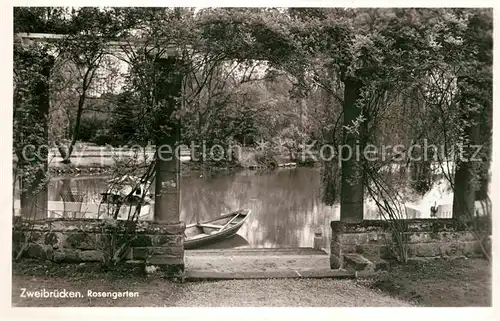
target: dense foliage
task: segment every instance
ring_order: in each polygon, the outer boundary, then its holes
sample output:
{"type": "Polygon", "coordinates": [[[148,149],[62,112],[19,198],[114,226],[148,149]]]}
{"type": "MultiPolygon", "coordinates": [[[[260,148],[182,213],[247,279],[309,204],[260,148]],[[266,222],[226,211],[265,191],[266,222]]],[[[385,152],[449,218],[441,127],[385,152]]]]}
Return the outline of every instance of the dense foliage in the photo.
{"type": "MultiPolygon", "coordinates": [[[[261,140],[271,142],[270,147],[283,146],[296,159],[305,144],[316,141],[317,149],[323,143],[363,148],[367,145],[408,145],[425,142],[445,147],[444,154],[431,151],[432,159],[408,160],[408,150],[393,152],[375,161],[341,159],[337,153],[323,163],[325,202],[332,204],[340,199],[343,219],[354,221],[362,219],[365,193],[385,198],[396,191],[379,184],[384,178],[380,170],[398,161],[400,171],[416,192],[426,193],[435,178],[432,168],[438,163],[443,168],[450,159],[456,166],[442,173],[452,182],[458,198],[453,210],[457,217],[473,209],[475,191],[484,196],[487,188],[491,146],[492,90],[492,11],[487,9],[427,9],[273,8],[208,8],[197,10],[190,8],[31,8],[15,8],[14,32],[66,33],[64,41],[52,44],[56,62],[52,69],[51,84],[50,141],[59,146],[62,154],[71,154],[72,146],[79,140],[95,142],[99,144],[148,144],[179,124],[179,140],[187,144],[192,141],[223,145],[236,144],[254,146],[261,140]],[[480,156],[481,162],[465,162],[457,158],[452,149],[459,144],[484,143],[480,156]],[[181,97],[168,96],[159,85],[168,77],[182,77],[181,97]],[[177,57],[174,70],[163,70],[158,63],[173,53],[177,57]],[[121,40],[121,45],[110,48],[107,42],[121,40]]],[[[19,133],[36,132],[21,126],[23,117],[16,113],[16,144],[24,145],[19,133]]],[[[21,75],[29,59],[17,54],[14,69],[21,75]]],[[[412,150],[412,156],[427,154],[428,150],[412,150]]],[[[466,147],[466,156],[472,157],[472,148],[466,147]]],[[[27,99],[18,95],[19,106],[27,99]]]]}

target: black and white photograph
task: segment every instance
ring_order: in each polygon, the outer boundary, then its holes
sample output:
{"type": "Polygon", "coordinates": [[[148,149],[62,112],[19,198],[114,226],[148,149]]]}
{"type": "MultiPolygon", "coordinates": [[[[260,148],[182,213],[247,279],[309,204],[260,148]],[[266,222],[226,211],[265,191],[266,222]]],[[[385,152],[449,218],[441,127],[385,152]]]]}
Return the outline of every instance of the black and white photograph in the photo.
{"type": "Polygon", "coordinates": [[[214,2],[202,7],[169,6],[161,2],[149,7],[139,2],[132,6],[11,6],[12,24],[4,52],[12,51],[12,77],[8,78],[4,96],[12,101],[11,120],[3,119],[8,144],[3,189],[6,235],[12,242],[8,249],[11,283],[9,297],[13,311],[21,307],[205,307],[317,307],[493,307],[493,220],[494,181],[493,106],[493,7],[336,7],[333,1],[330,6],[218,7],[214,2]]]}

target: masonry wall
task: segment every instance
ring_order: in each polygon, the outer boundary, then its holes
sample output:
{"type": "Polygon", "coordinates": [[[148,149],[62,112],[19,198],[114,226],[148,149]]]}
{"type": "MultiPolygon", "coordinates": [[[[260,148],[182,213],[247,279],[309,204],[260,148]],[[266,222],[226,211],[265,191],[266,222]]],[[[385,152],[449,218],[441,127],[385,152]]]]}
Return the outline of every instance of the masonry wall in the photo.
{"type": "Polygon", "coordinates": [[[20,257],[59,262],[70,262],[74,263],[89,262],[102,262],[106,255],[110,255],[110,244],[111,235],[115,235],[115,249],[124,243],[126,239],[132,240],[126,258],[128,262],[142,262],[147,264],[151,257],[155,255],[155,260],[161,263],[168,273],[173,275],[184,271],[184,236],[185,224],[182,222],[171,224],[143,221],[138,221],[133,234],[133,239],[127,231],[128,227],[125,221],[111,221],[88,219],[47,219],[35,221],[24,220],[17,216],[13,223],[13,258],[22,253],[20,257]]]}
{"type": "MultiPolygon", "coordinates": [[[[471,223],[465,224],[452,219],[413,219],[404,221],[407,225],[405,235],[409,258],[434,258],[438,257],[481,256],[482,252],[480,244],[470,231],[471,223]]],[[[350,253],[358,253],[367,258],[391,260],[395,258],[394,249],[393,233],[388,222],[377,220],[366,220],[360,223],[345,223],[338,221],[331,221],[332,233],[330,263],[332,269],[344,268],[344,255],[350,253]]],[[[473,224],[480,224],[482,229],[487,229],[488,224],[487,220],[481,220],[473,224]]]]}

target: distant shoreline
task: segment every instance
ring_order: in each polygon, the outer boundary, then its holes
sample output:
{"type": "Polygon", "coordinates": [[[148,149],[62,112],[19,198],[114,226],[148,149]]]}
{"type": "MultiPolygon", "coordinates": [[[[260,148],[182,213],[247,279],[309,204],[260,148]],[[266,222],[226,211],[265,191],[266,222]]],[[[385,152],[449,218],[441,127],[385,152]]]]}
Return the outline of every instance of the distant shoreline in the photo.
{"type": "MultiPolygon", "coordinates": [[[[75,174],[98,175],[111,173],[116,164],[116,160],[125,161],[134,155],[138,155],[132,149],[124,148],[117,148],[105,146],[81,145],[76,145],[73,153],[70,158],[71,164],[64,164],[57,148],[51,148],[49,151],[49,173],[55,175],[71,175],[75,174]]],[[[284,167],[291,168],[304,165],[293,162],[286,156],[276,156],[272,162],[263,162],[257,160],[259,156],[257,150],[251,147],[245,147],[241,158],[232,162],[213,162],[207,161],[204,163],[191,161],[190,150],[185,150],[181,151],[182,172],[195,171],[224,172],[229,172],[240,169],[244,169],[257,170],[276,167],[284,167]]],[[[147,149],[144,156],[143,151],[138,152],[139,156],[139,161],[149,161],[154,156],[154,149],[147,149]]],[[[13,166],[15,166],[17,160],[14,154],[13,159],[13,166]]]]}

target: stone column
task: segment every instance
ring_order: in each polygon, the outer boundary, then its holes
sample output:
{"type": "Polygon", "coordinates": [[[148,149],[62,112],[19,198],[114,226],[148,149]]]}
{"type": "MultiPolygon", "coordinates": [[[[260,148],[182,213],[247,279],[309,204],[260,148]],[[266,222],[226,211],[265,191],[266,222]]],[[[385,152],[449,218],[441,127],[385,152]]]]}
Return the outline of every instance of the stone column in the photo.
{"type": "MultiPolygon", "coordinates": [[[[363,128],[367,124],[362,124],[358,134],[344,130],[343,135],[344,145],[349,147],[350,151],[345,148],[342,149],[341,178],[340,209],[340,219],[342,222],[355,223],[362,221],[364,212],[364,178],[361,155],[357,155],[356,145],[359,141],[360,145],[359,149],[362,153],[364,146],[363,141],[363,128]]],[[[361,92],[362,84],[358,79],[352,78],[346,78],[344,81],[345,87],[344,91],[343,122],[344,126],[352,126],[355,120],[362,115],[362,109],[356,105],[357,101],[361,98],[361,92]]]]}
{"type": "Polygon", "coordinates": [[[155,129],[158,133],[156,141],[157,154],[156,159],[155,174],[155,197],[154,220],[158,222],[171,223],[176,223],[180,221],[180,159],[175,147],[179,146],[180,136],[180,125],[178,120],[174,119],[173,113],[179,110],[180,106],[179,100],[182,90],[182,76],[177,59],[174,57],[170,57],[156,60],[156,66],[157,70],[160,75],[160,81],[157,82],[155,96],[159,108],[156,117],[155,129]]]}
{"type": "Polygon", "coordinates": [[[27,219],[42,219],[47,217],[48,207],[48,146],[48,120],[50,103],[49,86],[49,80],[52,67],[54,63],[54,59],[50,54],[33,52],[28,49],[19,52],[17,57],[21,69],[30,64],[38,64],[39,69],[31,72],[21,70],[21,83],[17,86],[30,88],[30,92],[15,94],[15,106],[14,119],[17,123],[15,137],[16,152],[18,159],[18,164],[21,193],[20,197],[21,215],[27,219]]]}

